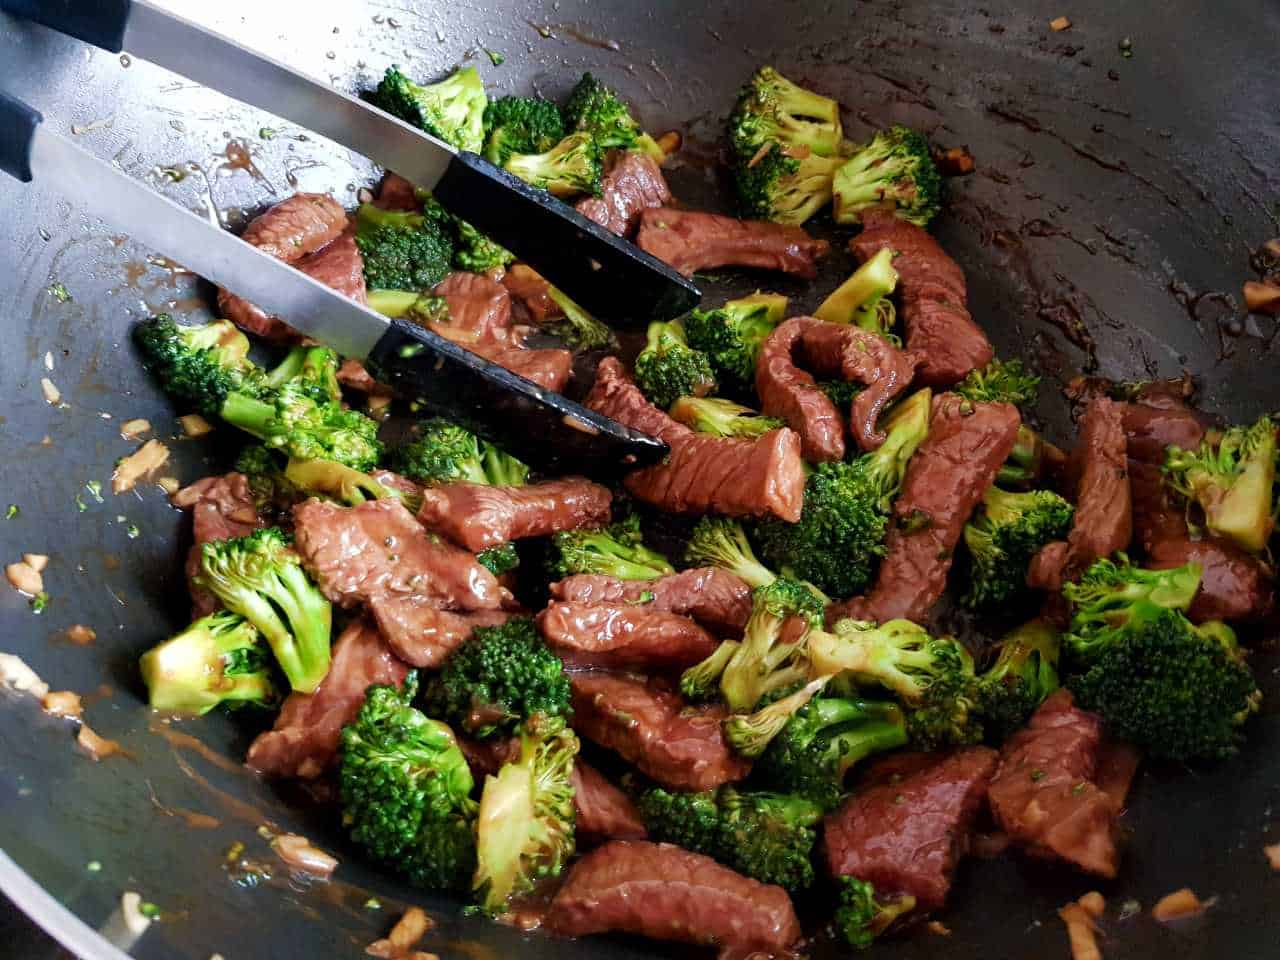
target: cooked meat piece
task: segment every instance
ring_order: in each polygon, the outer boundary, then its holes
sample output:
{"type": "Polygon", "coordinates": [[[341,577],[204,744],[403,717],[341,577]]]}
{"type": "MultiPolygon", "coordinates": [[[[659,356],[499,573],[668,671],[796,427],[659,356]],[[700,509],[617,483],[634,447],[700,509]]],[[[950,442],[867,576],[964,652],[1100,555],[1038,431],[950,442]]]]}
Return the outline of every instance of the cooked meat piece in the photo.
{"type": "Polygon", "coordinates": [[[861,449],[866,451],[878,448],[886,438],[876,427],[882,410],[910,385],[922,358],[914,352],[899,350],[882,337],[853,326],[812,320],[802,330],[800,341],[801,358],[807,369],[822,377],[838,377],[865,385],[853,401],[851,411],[851,430],[861,449]]]}
{"type": "Polygon", "coordinates": [[[641,213],[646,209],[663,207],[671,201],[671,193],[658,165],[652,157],[640,152],[614,150],[607,155],[601,196],[583,198],[575,204],[576,209],[584,216],[620,236],[628,236],[634,228],[641,213]]]}
{"type": "Polygon", "coordinates": [[[511,299],[505,287],[486,275],[466,272],[453,272],[433,288],[432,293],[445,299],[449,307],[448,327],[458,342],[473,340],[506,340],[510,333],[511,299]]]}
{"type": "Polygon", "coordinates": [[[1170,569],[1194,562],[1202,567],[1200,586],[1188,611],[1189,618],[1198,624],[1210,620],[1249,621],[1266,619],[1274,607],[1274,578],[1272,570],[1260,559],[1227,540],[1211,537],[1195,541],[1184,535],[1161,540],[1148,549],[1148,566],[1153,569],[1170,569]]]}
{"type": "Polygon", "coordinates": [[[1135,539],[1148,554],[1159,542],[1172,539],[1186,539],[1189,534],[1184,510],[1171,502],[1160,465],[1146,462],[1130,457],[1127,462],[1132,500],[1132,519],[1135,539]]]}
{"type": "Polygon", "coordinates": [[[800,227],[760,221],[746,221],[709,213],[664,207],[647,209],[640,214],[639,229],[635,242],[642,249],[667,263],[687,277],[696,272],[726,266],[740,266],[776,270],[808,279],[817,277],[816,261],[826,255],[829,249],[828,241],[813,238],[800,227]]]}
{"type": "Polygon", "coordinates": [[[782,419],[799,435],[803,459],[811,463],[843,460],[845,452],[845,425],[840,412],[826,394],[818,387],[812,374],[796,365],[796,348],[806,327],[823,322],[807,317],[794,317],[779,325],[768,337],[762,347],[756,369],[755,382],[764,413],[782,419]]]}
{"type": "Polygon", "coordinates": [[[697,434],[649,403],[612,356],[600,362],[595,383],[585,403],[588,407],[643,432],[659,437],[672,447],[665,462],[630,473],[623,484],[638,499],[672,513],[720,513],[732,516],[776,516],[795,523],[802,509],[805,476],[798,435],[788,429],[774,430],[752,441],[697,434]]]}
{"type": "Polygon", "coordinates": [[[1078,446],[1083,452],[1083,463],[1074,518],[1065,549],[1057,544],[1047,544],[1032,561],[1027,580],[1030,586],[1057,592],[1065,580],[1073,580],[1096,560],[1128,547],[1133,534],[1132,503],[1126,453],[1126,437],[1123,422],[1124,405],[1103,397],[1091,402],[1084,416],[1078,446]]]}
{"type": "Polygon", "coordinates": [[[353,358],[344,358],[336,374],[339,384],[349,389],[372,396],[392,396],[394,392],[390,387],[375,380],[365,367],[362,362],[353,358]]]}
{"type": "Polygon", "coordinates": [[[462,613],[443,610],[431,599],[422,596],[395,594],[378,594],[368,599],[366,605],[391,650],[403,661],[413,667],[434,669],[442,666],[455,649],[468,639],[476,627],[496,626],[506,622],[512,614],[508,611],[490,610],[462,613]]]}
{"type": "Polygon", "coordinates": [[[417,483],[395,472],[384,469],[374,469],[369,475],[386,489],[408,497],[417,497],[421,495],[422,489],[417,483]]]}
{"type": "Polygon", "coordinates": [[[609,522],[612,496],[609,489],[582,478],[569,477],[535,484],[509,487],[467,483],[453,483],[425,489],[418,517],[421,522],[475,553],[513,540],[548,535],[556,532],[603,525],[609,522]]]}
{"type": "Polygon", "coordinates": [[[1016,408],[1008,404],[971,404],[951,392],[934,398],[928,435],[908,464],[886,539],[887,554],[881,564],[875,586],[867,596],[829,606],[827,616],[829,623],[845,617],[881,622],[897,618],[921,621],[943,592],[955,548],[964,525],[1013,448],[1021,419],[1016,408]]]}
{"type": "Polygon", "coordinates": [[[510,339],[498,338],[477,341],[463,331],[449,325],[434,324],[429,328],[447,339],[452,340],[468,350],[521,376],[550,391],[561,392],[571,376],[573,355],[566,349],[528,349],[510,339]]]}
{"type": "Polygon", "coordinates": [[[571,666],[589,666],[646,671],[679,670],[694,665],[711,654],[719,645],[718,640],[692,620],[674,613],[625,604],[593,604],[553,602],[536,617],[538,628],[551,647],[571,666]]]}
{"type": "Polygon", "coordinates": [[[872,884],[884,896],[909,895],[916,899],[918,909],[925,911],[940,908],[945,902],[957,864],[968,849],[970,834],[1000,757],[993,749],[973,746],[948,753],[892,759],[892,773],[872,771],[867,784],[858,788],[837,810],[825,818],[823,850],[832,877],[853,876],[872,884]]]}
{"type": "Polygon", "coordinates": [[[695,791],[714,789],[725,783],[745,779],[751,765],[732,751],[722,736],[721,723],[727,712],[720,706],[688,706],[679,695],[653,682],[597,670],[572,674],[574,729],[586,738],[616,752],[656,782],[673,789],[695,791]]]}
{"type": "Polygon", "coordinates": [[[1197,449],[1204,437],[1205,425],[1202,418],[1180,401],[1166,401],[1157,407],[1147,403],[1129,403],[1123,405],[1123,424],[1128,443],[1128,454],[1132,458],[1156,465],[1163,465],[1166,447],[1172,444],[1190,450],[1197,449]]]}
{"type": "Polygon", "coordinates": [[[922,384],[934,387],[950,386],[964,378],[970,371],[984,366],[994,357],[994,351],[984,332],[974,322],[966,307],[967,293],[963,271],[924,229],[898,219],[889,212],[871,210],[863,215],[863,231],[849,243],[860,261],[866,261],[882,249],[889,248],[897,254],[892,263],[898,274],[907,348],[924,358],[916,377],[922,384]]]}
{"type": "Polygon", "coordinates": [[[329,672],[312,694],[290,693],[284,702],[271,730],[260,734],[250,746],[246,760],[249,767],[263,774],[289,777],[316,778],[335,760],[339,749],[341,728],[354,719],[364,701],[367,687],[376,684],[401,684],[409,667],[396,658],[373,626],[364,620],[357,620],[344,631],[334,645],[329,672]]]}
{"type": "Polygon", "coordinates": [[[385,210],[404,211],[415,211],[420,207],[415,188],[411,182],[394,172],[387,171],[384,175],[378,189],[377,197],[372,204],[385,210]]]}
{"type": "Polygon", "coordinates": [[[295,545],[307,569],[328,599],[346,608],[385,594],[413,595],[428,599],[443,607],[462,610],[494,610],[503,605],[505,594],[490,571],[477,563],[473,555],[428,533],[398,500],[377,500],[349,508],[312,498],[294,508],[295,545]]]}
{"type": "Polygon", "coordinates": [[[298,269],[334,290],[363,305],[367,300],[363,270],[363,258],[355,242],[353,232],[348,230],[322,249],[297,262],[298,269]]]}
{"type": "Polygon", "coordinates": [[[244,536],[265,525],[258,513],[247,479],[243,474],[233,472],[222,476],[205,477],[177,491],[171,498],[173,505],[192,512],[193,544],[188,553],[185,569],[192,601],[192,619],[198,619],[219,609],[221,604],[211,592],[196,585],[195,578],[201,571],[201,546],[205,543],[244,536]]]}
{"type": "Polygon", "coordinates": [[[1130,788],[1135,777],[1141,761],[1141,753],[1130,744],[1105,738],[1099,750],[1095,771],[1091,780],[1108,798],[1118,814],[1123,813],[1130,788]]]}
{"type": "Polygon", "coordinates": [[[553,898],[545,923],[552,931],[568,937],[615,931],[733,950],[781,954],[801,937],[800,925],[789,897],[781,887],[766,885],[737,873],[707,857],[670,844],[657,844],[641,841],[613,841],[586,855],[571,867],[566,881],[553,898]]]}
{"type": "Polygon", "coordinates": [[[711,629],[731,633],[743,630],[751,612],[751,590],[744,580],[720,568],[705,567],[691,569],[650,581],[623,580],[605,575],[583,574],[575,575],[550,585],[551,595],[559,600],[587,604],[632,604],[646,610],[663,610],[690,617],[711,629]]]}
{"type": "Polygon", "coordinates": [[[541,323],[550,318],[563,315],[563,309],[549,294],[550,283],[530,267],[521,263],[516,263],[509,268],[503,278],[502,283],[513,300],[523,305],[535,323],[541,323]]]}
{"type": "Polygon", "coordinates": [[[1123,807],[1125,789],[1134,769],[1130,760],[1126,776],[1115,775],[1126,765],[1109,765],[1106,791],[1095,782],[1103,744],[1103,723],[1097,715],[1075,708],[1070,692],[1063,688],[1050,696],[1032,717],[1026,728],[1009,739],[1004,746],[999,770],[990,785],[988,797],[995,820],[1014,842],[1036,857],[1064,860],[1089,873],[1109,878],[1117,875],[1117,819],[1123,807]]]}

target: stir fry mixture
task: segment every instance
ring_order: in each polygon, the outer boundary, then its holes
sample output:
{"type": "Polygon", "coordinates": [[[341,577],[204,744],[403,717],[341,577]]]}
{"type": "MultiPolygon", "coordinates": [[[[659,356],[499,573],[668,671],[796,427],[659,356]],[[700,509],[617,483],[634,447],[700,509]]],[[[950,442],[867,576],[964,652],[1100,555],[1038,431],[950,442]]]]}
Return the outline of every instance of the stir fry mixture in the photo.
{"type": "Polygon", "coordinates": [[[135,329],[140,356],[180,409],[243,431],[245,444],[232,473],[203,478],[172,497],[193,516],[192,623],[140,658],[153,708],[183,714],[256,704],[278,712],[248,750],[247,765],[266,776],[336,780],[342,826],[372,860],[423,890],[455,892],[496,918],[534,909],[547,931],[570,937],[615,930],[748,952],[787,953],[827,936],[861,948],[940,909],[976,830],[1005,835],[1017,855],[1057,861],[1104,879],[1117,875],[1121,816],[1138,761],[1213,762],[1236,752],[1261,696],[1234,630],[1271,610],[1276,426],[1269,418],[1224,428],[1190,408],[1182,383],[1075,380],[1069,388],[1079,428],[1069,453],[1048,442],[1024,418],[1039,383],[1017,360],[1001,361],[966,307],[965,274],[925,229],[944,201],[933,150],[921,134],[896,126],[859,145],[843,137],[839,104],[764,67],[748,80],[726,123],[727,156],[744,220],[691,209],[674,200],[660,168],[679,137],[647,135],[613,92],[586,74],[564,104],[528,96],[489,98],[473,67],[424,85],[391,68],[371,97],[382,108],[539,186],[684,273],[738,267],[810,278],[830,246],[802,226],[820,214],[845,227],[860,267],[808,317],[766,291],[653,325],[630,365],[613,354],[614,334],[539,275],[393,172],[354,213],[326,195],[297,194],[266,211],[246,229],[245,240],[388,316],[406,317],[551,390],[575,389],[590,408],[670,444],[666,461],[628,474],[614,490],[578,476],[543,476],[461,426],[411,407],[398,443],[386,442],[391,393],[357,362],[300,340],[287,322],[223,289],[218,321],[192,327],[158,315],[135,329]],[[592,383],[572,385],[574,350],[603,353],[592,383]],[[827,905],[825,922],[802,933],[795,897],[827,905]],[[246,332],[280,347],[274,366],[253,361],[246,332]]]}

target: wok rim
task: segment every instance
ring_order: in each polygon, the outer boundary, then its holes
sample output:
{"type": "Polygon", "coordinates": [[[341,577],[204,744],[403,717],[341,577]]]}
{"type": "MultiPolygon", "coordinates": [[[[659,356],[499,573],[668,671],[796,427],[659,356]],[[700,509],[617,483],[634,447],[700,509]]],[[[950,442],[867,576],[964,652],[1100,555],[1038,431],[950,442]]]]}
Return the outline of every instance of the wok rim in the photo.
{"type": "Polygon", "coordinates": [[[20,910],[63,947],[82,960],[131,960],[130,956],[119,949],[54,897],[14,861],[4,850],[0,848],[0,889],[16,908],[20,910]]]}

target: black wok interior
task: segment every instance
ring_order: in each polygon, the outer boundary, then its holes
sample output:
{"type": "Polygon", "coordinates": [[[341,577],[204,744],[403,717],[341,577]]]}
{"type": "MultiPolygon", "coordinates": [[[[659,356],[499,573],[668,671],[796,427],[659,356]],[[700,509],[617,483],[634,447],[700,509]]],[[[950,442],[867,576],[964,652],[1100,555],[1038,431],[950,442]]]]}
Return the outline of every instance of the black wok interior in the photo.
{"type": "MultiPolygon", "coordinates": [[[[358,0],[299,17],[294,4],[167,5],[347,89],[369,86],[391,61],[424,77],[473,59],[491,91],[561,95],[585,68],[621,89],[649,130],[682,129],[686,144],[669,176],[675,194],[695,206],[724,208],[717,158],[721,125],[739,83],[762,61],[841,101],[849,137],[894,121],[913,125],[944,146],[968,145],[978,169],[951,184],[951,201],[933,230],[969,275],[970,307],[1004,356],[1022,356],[1044,376],[1040,409],[1050,437],[1069,438],[1060,386],[1081,369],[1119,378],[1195,375],[1202,408],[1238,420],[1280,407],[1274,321],[1244,316],[1239,294],[1253,247],[1280,232],[1280,141],[1274,77],[1280,6],[1243,2],[1143,4],[927,0],[678,2],[358,0]],[[1047,25],[1062,14],[1073,26],[1060,34],[1047,25]]],[[[165,728],[149,715],[136,674],[136,656],[181,623],[187,601],[181,567],[188,522],[154,486],[97,503],[85,482],[108,483],[113,461],[136,446],[118,436],[120,421],[144,416],[163,439],[179,433],[173,409],[136,363],[126,336],[130,322],[162,308],[190,318],[206,312],[207,288],[61,200],[53,187],[0,182],[0,311],[7,337],[0,359],[2,503],[20,507],[0,528],[5,564],[28,552],[48,552],[48,608],[38,617],[14,590],[0,590],[0,650],[20,654],[52,687],[85,693],[89,724],[129,752],[97,764],[76,753],[68,724],[46,717],[31,698],[0,698],[0,848],[92,928],[105,924],[124,890],[136,890],[165,912],[130,952],[139,957],[359,956],[409,902],[423,903],[438,924],[421,946],[446,958],[672,956],[670,946],[620,938],[563,942],[460,916],[457,903],[419,895],[363,865],[329,811],[299,788],[260,782],[239,767],[254,722],[218,714],[165,728]],[[343,860],[334,881],[307,887],[290,882],[256,830],[263,823],[305,834],[343,860]],[[257,882],[227,867],[225,852],[236,842],[276,875],[257,882]],[[75,622],[95,628],[97,643],[79,648],[61,638],[75,622]],[[57,383],[65,407],[43,402],[40,378],[57,383]],[[185,810],[217,817],[213,830],[189,825],[185,810]]],[[[1241,756],[1214,769],[1150,769],[1138,780],[1126,820],[1131,835],[1119,880],[1105,884],[1014,858],[966,861],[944,914],[949,940],[924,931],[874,947],[884,958],[1068,956],[1057,907],[1095,886],[1110,899],[1106,956],[1274,957],[1276,884],[1261,848],[1280,839],[1280,728],[1275,660],[1264,653],[1255,662],[1268,701],[1241,756]],[[1217,901],[1201,919],[1166,928],[1144,915],[1115,921],[1122,900],[1144,907],[1184,884],[1217,901]]],[[[57,129],[197,210],[211,201],[227,227],[294,189],[331,191],[350,207],[373,173],[358,156],[149,66],[103,53],[0,16],[0,85],[41,108],[57,129]]],[[[853,266],[841,247],[814,285],[746,275],[704,285],[709,298],[767,285],[813,307],[853,266]]],[[[170,443],[184,482],[224,467],[227,449],[214,438],[170,443]]]]}

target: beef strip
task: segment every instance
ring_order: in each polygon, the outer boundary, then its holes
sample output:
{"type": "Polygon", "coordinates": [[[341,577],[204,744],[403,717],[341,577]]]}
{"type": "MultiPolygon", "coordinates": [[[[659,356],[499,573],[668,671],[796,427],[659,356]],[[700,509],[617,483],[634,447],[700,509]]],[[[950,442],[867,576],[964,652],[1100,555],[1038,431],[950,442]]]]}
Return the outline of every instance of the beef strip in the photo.
{"type": "Polygon", "coordinates": [[[1202,573],[1199,588],[1188,611],[1189,618],[1197,624],[1210,620],[1249,621],[1265,619],[1274,607],[1274,574],[1270,567],[1260,559],[1227,540],[1211,537],[1196,540],[1184,535],[1160,540],[1148,550],[1148,566],[1153,569],[1171,569],[1193,562],[1201,565],[1202,573]]]}
{"type": "Polygon", "coordinates": [[[625,604],[640,605],[647,610],[663,610],[690,617],[713,630],[734,633],[743,630],[751,612],[751,588],[740,578],[720,568],[704,567],[691,569],[653,580],[623,580],[605,575],[579,574],[551,584],[550,591],[555,599],[582,604],[625,604]]]}
{"type": "Polygon", "coordinates": [[[250,768],[267,775],[310,778],[318,777],[336,759],[342,727],[354,719],[364,701],[367,687],[374,684],[400,685],[409,669],[389,649],[375,628],[364,620],[357,620],[344,631],[334,645],[330,669],[315,691],[309,694],[294,692],[287,697],[270,731],[260,734],[250,746],[246,761],[250,768]]]}
{"type": "Polygon", "coordinates": [[[372,596],[366,604],[385,640],[395,655],[412,667],[439,669],[458,646],[468,639],[476,627],[496,626],[506,622],[513,614],[503,610],[485,610],[470,612],[454,612],[441,609],[436,602],[428,597],[387,593],[372,596]]]}
{"type": "Polygon", "coordinates": [[[188,553],[185,570],[192,601],[192,619],[198,619],[219,609],[221,604],[211,592],[196,584],[195,579],[201,572],[201,548],[204,543],[242,537],[266,525],[257,510],[245,475],[234,472],[221,476],[206,477],[175,492],[171,498],[173,505],[192,512],[193,544],[188,553]]]}
{"type": "Polygon", "coordinates": [[[567,478],[520,486],[495,486],[467,483],[453,483],[425,489],[418,517],[421,522],[475,553],[512,540],[549,535],[557,532],[599,526],[609,522],[612,495],[607,488],[582,478],[567,478]]]}
{"type": "Polygon", "coordinates": [[[387,385],[377,382],[364,366],[362,362],[353,358],[345,358],[340,365],[336,375],[339,384],[344,387],[370,396],[389,397],[395,392],[387,385]]]}
{"type": "Polygon", "coordinates": [[[1063,688],[1049,697],[1033,715],[1026,728],[1013,735],[1004,746],[999,769],[989,788],[989,802],[997,823],[1014,841],[1036,857],[1063,860],[1089,873],[1109,878],[1116,876],[1118,820],[1135,763],[1116,764],[1114,757],[1107,767],[1106,790],[1095,782],[1103,747],[1103,723],[1097,715],[1075,708],[1070,692],[1063,688]],[[1115,775],[1127,767],[1127,775],[1115,775]]]}
{"type": "Polygon", "coordinates": [[[651,156],[640,152],[615,150],[607,154],[601,196],[581,198],[575,205],[577,211],[587,218],[620,236],[629,236],[644,209],[665,207],[671,200],[671,192],[657,163],[651,156]]]}
{"type": "Polygon", "coordinates": [[[588,407],[640,431],[659,437],[672,446],[665,462],[630,473],[623,482],[627,490],[643,501],[671,513],[695,513],[715,512],[731,516],[776,516],[793,523],[800,519],[805,478],[798,435],[788,429],[774,430],[754,440],[729,439],[696,433],[647,402],[616,359],[608,356],[599,365],[595,384],[585,402],[588,407]]]}
{"type": "Polygon", "coordinates": [[[823,322],[807,317],[794,317],[779,325],[764,342],[756,367],[755,382],[764,413],[784,420],[799,436],[803,459],[812,463],[843,460],[845,452],[845,427],[841,414],[829,397],[818,387],[812,374],[796,365],[796,349],[806,328],[823,322]]]}
{"type": "Polygon", "coordinates": [[[861,786],[834,812],[825,817],[823,853],[832,877],[853,876],[873,884],[880,896],[914,896],[918,910],[934,910],[944,905],[958,861],[967,852],[970,835],[999,758],[993,749],[972,746],[949,753],[890,759],[891,766],[872,769],[866,785],[861,786]]]}
{"type": "Polygon", "coordinates": [[[586,855],[571,867],[565,882],[553,899],[545,921],[551,931],[568,936],[617,931],[732,950],[780,954],[801,938],[801,929],[789,896],[781,887],[767,885],[743,876],[700,854],[692,853],[673,845],[634,841],[613,841],[586,855]]]}
{"type": "Polygon", "coordinates": [[[571,377],[573,356],[570,351],[562,349],[530,349],[515,341],[517,331],[513,328],[511,337],[477,340],[457,328],[444,324],[431,324],[430,329],[470,351],[550,391],[561,392],[571,377]]]}
{"type": "Polygon", "coordinates": [[[424,597],[441,607],[467,611],[498,609],[508,599],[492,573],[475,561],[475,556],[428,533],[397,500],[377,500],[349,508],[312,498],[294,508],[295,545],[307,569],[328,599],[347,608],[386,594],[424,597]]]}
{"type": "Polygon", "coordinates": [[[467,272],[453,272],[433,288],[432,293],[445,299],[449,308],[448,326],[460,342],[465,338],[478,340],[507,339],[511,331],[511,298],[504,286],[486,275],[467,272]]]}
{"type": "Polygon", "coordinates": [[[721,723],[727,712],[720,706],[689,706],[675,693],[653,681],[599,671],[585,671],[571,675],[574,714],[572,727],[586,738],[616,752],[650,778],[671,789],[697,791],[714,789],[725,783],[745,779],[751,764],[733,752],[722,736],[721,723]]]}
{"type": "Polygon", "coordinates": [[[899,275],[898,288],[900,292],[907,348],[924,358],[916,376],[922,384],[934,387],[950,386],[964,378],[970,371],[984,366],[994,357],[994,351],[984,332],[973,320],[966,307],[967,293],[964,272],[924,229],[898,219],[889,212],[872,210],[863,215],[863,231],[849,243],[860,261],[866,261],[882,249],[888,248],[896,253],[893,264],[899,275]]]}
{"type": "Polygon", "coordinates": [[[1083,420],[1078,448],[1083,451],[1083,463],[1072,527],[1065,546],[1049,543],[1033,559],[1026,579],[1030,586],[1057,592],[1064,580],[1075,580],[1093,561],[1128,548],[1133,532],[1132,505],[1123,420],[1124,405],[1103,397],[1090,402],[1083,420]]]}
{"type": "Polygon", "coordinates": [[[1133,402],[1123,405],[1123,424],[1128,443],[1128,454],[1131,458],[1157,465],[1163,464],[1167,447],[1172,444],[1188,450],[1198,449],[1205,435],[1205,422],[1200,416],[1180,401],[1163,396],[1158,404],[1133,402]]]}
{"type": "Polygon", "coordinates": [[[1190,538],[1184,510],[1171,502],[1160,466],[1130,457],[1127,462],[1132,500],[1132,518],[1135,540],[1148,554],[1162,541],[1190,538]]]}
{"type": "Polygon", "coordinates": [[[540,324],[549,319],[563,315],[562,307],[549,295],[550,283],[530,267],[524,264],[516,263],[509,268],[501,281],[514,302],[522,304],[534,323],[540,324]]]}
{"type": "Polygon", "coordinates": [[[800,227],[760,221],[746,221],[709,213],[664,207],[647,209],[641,213],[635,242],[642,249],[667,263],[687,277],[698,271],[727,266],[740,266],[776,270],[808,279],[817,277],[816,261],[826,255],[829,249],[828,241],[813,238],[800,227]]]}
{"type": "Polygon", "coordinates": [[[382,209],[394,211],[415,211],[421,208],[413,184],[403,177],[391,171],[387,171],[380,182],[376,199],[372,203],[382,209]]]}
{"type": "Polygon", "coordinates": [[[966,522],[1013,448],[1021,419],[1016,408],[1008,404],[971,404],[952,392],[934,398],[928,435],[908,464],[886,539],[886,555],[880,566],[875,586],[867,596],[829,606],[827,616],[829,623],[844,617],[881,622],[896,618],[922,621],[944,590],[955,547],[966,522]]]}
{"type": "Polygon", "coordinates": [[[676,614],[623,603],[593,604],[554,602],[537,615],[536,622],[542,635],[568,665],[655,671],[687,668],[709,656],[719,645],[717,639],[692,620],[676,614]]]}
{"type": "Polygon", "coordinates": [[[363,257],[355,243],[353,231],[348,230],[323,248],[297,262],[297,268],[312,278],[362,305],[368,301],[363,269],[363,257]]]}

